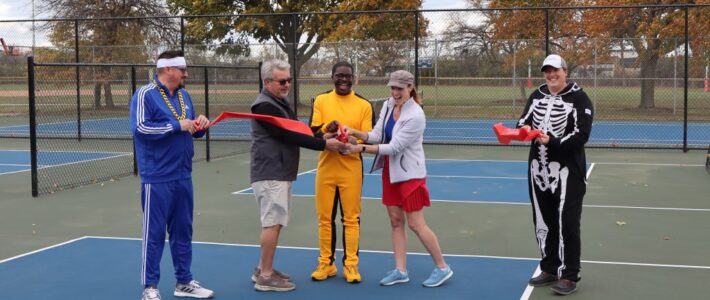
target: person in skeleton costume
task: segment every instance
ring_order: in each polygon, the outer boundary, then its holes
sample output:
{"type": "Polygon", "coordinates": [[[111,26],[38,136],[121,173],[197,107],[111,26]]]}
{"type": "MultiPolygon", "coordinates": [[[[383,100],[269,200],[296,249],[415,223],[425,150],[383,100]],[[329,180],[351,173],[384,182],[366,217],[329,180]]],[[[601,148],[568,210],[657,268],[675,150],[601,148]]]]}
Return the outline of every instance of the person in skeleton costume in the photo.
{"type": "Polygon", "coordinates": [[[553,284],[552,289],[555,293],[565,295],[573,293],[577,288],[576,284],[580,279],[580,256],[581,248],[580,227],[583,197],[586,191],[586,162],[584,146],[588,140],[592,129],[593,109],[591,102],[586,93],[574,82],[567,82],[567,65],[563,58],[554,54],[545,58],[541,68],[546,82],[531,94],[517,126],[540,130],[544,133],[531,143],[529,155],[528,181],[529,193],[532,204],[535,233],[542,257],[540,264],[541,274],[529,280],[531,286],[542,286],[553,284]]]}

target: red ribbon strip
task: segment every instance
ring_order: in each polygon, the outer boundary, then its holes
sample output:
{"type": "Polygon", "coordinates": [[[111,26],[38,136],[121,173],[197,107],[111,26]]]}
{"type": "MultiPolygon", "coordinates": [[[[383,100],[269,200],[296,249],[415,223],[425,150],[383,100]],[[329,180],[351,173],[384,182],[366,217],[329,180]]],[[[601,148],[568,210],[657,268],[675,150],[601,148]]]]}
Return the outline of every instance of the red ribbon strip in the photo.
{"type": "Polygon", "coordinates": [[[349,139],[348,135],[346,134],[344,126],[341,124],[339,124],[337,139],[341,142],[346,143],[348,143],[349,139]]]}
{"type": "Polygon", "coordinates": [[[541,135],[541,131],[536,129],[534,130],[530,130],[526,128],[520,128],[514,129],[505,127],[502,123],[498,123],[492,126],[498,140],[500,144],[509,144],[511,140],[524,141],[529,141],[534,139],[541,135]]]}
{"type": "Polygon", "coordinates": [[[222,112],[219,116],[210,122],[204,129],[206,129],[216,124],[225,119],[231,118],[244,119],[254,119],[267,122],[277,126],[283,129],[307,135],[313,137],[314,135],[310,127],[301,121],[259,114],[234,112],[222,112]]]}

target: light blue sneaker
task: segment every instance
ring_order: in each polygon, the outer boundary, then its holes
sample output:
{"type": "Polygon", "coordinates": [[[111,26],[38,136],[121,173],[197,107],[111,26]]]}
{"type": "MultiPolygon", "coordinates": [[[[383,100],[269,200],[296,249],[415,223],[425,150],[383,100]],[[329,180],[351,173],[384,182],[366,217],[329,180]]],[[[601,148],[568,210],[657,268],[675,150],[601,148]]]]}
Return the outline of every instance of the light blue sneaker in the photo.
{"type": "Polygon", "coordinates": [[[453,272],[448,264],[445,269],[435,268],[432,272],[428,279],[425,280],[422,284],[426,287],[437,287],[441,285],[453,276],[453,272]]]}
{"type": "Polygon", "coordinates": [[[388,274],[380,281],[380,285],[386,286],[390,286],[399,283],[404,283],[409,282],[409,278],[407,272],[402,272],[397,269],[395,269],[386,273],[388,274]]]}

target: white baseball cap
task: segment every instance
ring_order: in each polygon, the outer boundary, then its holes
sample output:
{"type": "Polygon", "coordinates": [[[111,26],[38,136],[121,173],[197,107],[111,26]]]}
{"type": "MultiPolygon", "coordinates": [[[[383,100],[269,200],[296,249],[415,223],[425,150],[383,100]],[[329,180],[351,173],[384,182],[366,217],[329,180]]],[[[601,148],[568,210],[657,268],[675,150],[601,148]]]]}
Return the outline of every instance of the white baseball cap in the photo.
{"type": "Polygon", "coordinates": [[[567,65],[564,59],[560,56],[556,54],[552,54],[547,56],[544,60],[540,70],[542,72],[544,71],[545,67],[550,66],[555,68],[558,69],[560,68],[567,69],[567,65]]]}

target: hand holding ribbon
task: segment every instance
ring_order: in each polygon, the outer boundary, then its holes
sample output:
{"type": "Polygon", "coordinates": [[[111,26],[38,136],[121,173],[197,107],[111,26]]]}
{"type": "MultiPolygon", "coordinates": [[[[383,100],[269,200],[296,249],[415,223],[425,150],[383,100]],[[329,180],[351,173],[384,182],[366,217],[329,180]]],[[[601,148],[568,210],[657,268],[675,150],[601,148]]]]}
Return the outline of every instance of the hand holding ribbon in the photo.
{"type": "Polygon", "coordinates": [[[531,130],[526,127],[514,129],[505,127],[502,123],[498,123],[492,126],[498,140],[500,144],[509,144],[511,140],[524,141],[529,141],[535,139],[543,133],[539,130],[531,130]]]}

